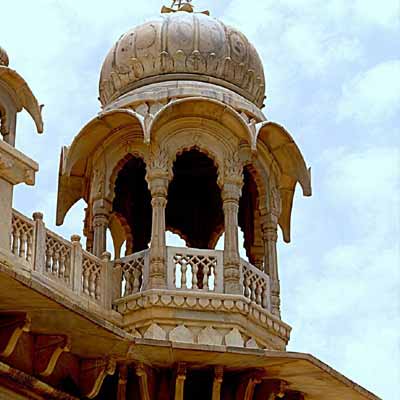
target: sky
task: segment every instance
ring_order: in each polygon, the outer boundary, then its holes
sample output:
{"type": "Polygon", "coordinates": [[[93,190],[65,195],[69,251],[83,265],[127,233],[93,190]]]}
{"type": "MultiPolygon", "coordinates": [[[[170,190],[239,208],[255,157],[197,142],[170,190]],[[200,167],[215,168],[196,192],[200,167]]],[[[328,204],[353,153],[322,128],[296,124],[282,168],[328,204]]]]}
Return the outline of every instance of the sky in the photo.
{"type": "MultiPolygon", "coordinates": [[[[209,9],[214,16],[243,31],[258,50],[265,66],[268,99],[264,111],[268,119],[284,125],[292,134],[312,169],[313,197],[305,199],[298,190],[293,211],[292,244],[279,243],[279,260],[283,319],[294,328],[288,350],[310,353],[384,399],[392,400],[400,391],[400,251],[399,246],[400,166],[399,143],[400,99],[399,2],[395,0],[262,0],[256,1],[230,0],[194,0],[198,9],[209,9]]],[[[82,127],[100,111],[98,96],[98,78],[105,55],[120,35],[132,27],[158,14],[162,4],[169,5],[167,0],[121,0],[117,1],[89,0],[1,0],[0,45],[8,51],[11,66],[26,79],[44,109],[45,133],[38,137],[28,114],[21,113],[18,120],[17,147],[40,164],[36,187],[18,186],[15,191],[14,207],[29,216],[36,210],[44,212],[46,225],[66,237],[81,232],[84,202],[78,203],[68,215],[63,226],[55,229],[56,190],[60,147],[69,144],[82,127]]]]}

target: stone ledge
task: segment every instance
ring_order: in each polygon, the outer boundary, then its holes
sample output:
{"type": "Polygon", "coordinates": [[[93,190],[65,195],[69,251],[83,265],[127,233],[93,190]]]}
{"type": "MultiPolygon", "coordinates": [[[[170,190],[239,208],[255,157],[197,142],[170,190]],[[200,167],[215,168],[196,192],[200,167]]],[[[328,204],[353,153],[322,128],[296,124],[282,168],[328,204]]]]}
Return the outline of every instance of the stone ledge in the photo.
{"type": "Polygon", "coordinates": [[[29,185],[34,185],[35,181],[35,174],[39,169],[38,164],[34,161],[4,141],[0,140],[0,178],[1,178],[14,185],[24,182],[29,185]]]}
{"type": "Polygon", "coordinates": [[[138,338],[145,338],[197,344],[216,345],[232,345],[236,347],[284,350],[289,340],[291,329],[288,325],[278,319],[266,310],[242,296],[192,291],[150,290],[117,300],[114,304],[116,310],[123,315],[123,327],[138,338]]]}

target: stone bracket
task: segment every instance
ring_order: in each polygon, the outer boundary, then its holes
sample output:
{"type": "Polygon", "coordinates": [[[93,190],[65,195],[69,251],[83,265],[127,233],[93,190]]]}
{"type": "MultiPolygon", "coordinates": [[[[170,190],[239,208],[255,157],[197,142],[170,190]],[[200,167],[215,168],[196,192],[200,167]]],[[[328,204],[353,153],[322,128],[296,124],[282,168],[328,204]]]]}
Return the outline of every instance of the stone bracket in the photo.
{"type": "Polygon", "coordinates": [[[97,396],[107,375],[114,375],[116,368],[116,363],[114,359],[89,359],[81,361],[80,370],[80,387],[82,396],[87,398],[92,399],[97,396]]]}
{"type": "Polygon", "coordinates": [[[64,335],[37,335],[35,338],[34,363],[34,369],[36,373],[44,377],[48,377],[52,374],[61,355],[65,352],[70,352],[70,343],[68,337],[64,335]]]}
{"type": "Polygon", "coordinates": [[[14,351],[19,339],[24,332],[29,332],[31,323],[30,318],[26,314],[22,313],[16,314],[11,314],[5,313],[0,315],[0,357],[8,358],[14,351]]]}

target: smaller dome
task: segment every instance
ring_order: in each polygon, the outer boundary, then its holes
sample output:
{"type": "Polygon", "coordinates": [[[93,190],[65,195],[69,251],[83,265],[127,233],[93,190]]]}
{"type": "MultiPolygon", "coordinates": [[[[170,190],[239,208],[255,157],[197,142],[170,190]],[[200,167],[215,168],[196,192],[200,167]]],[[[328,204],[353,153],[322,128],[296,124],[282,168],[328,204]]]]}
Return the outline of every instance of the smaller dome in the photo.
{"type": "Polygon", "coordinates": [[[3,66],[8,66],[9,64],[9,58],[7,53],[0,45],[0,65],[3,66]]]}

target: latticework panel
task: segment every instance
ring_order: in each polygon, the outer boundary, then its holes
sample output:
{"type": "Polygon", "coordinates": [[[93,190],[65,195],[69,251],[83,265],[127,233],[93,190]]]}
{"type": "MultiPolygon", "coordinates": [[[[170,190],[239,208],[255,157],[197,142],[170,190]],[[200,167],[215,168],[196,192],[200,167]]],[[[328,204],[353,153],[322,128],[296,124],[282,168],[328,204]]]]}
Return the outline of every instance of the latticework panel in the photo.
{"type": "Polygon", "coordinates": [[[33,240],[34,232],[34,222],[19,215],[14,212],[12,216],[12,226],[10,242],[11,244],[11,250],[13,254],[31,263],[32,259],[33,240]]]}
{"type": "Polygon", "coordinates": [[[123,272],[123,283],[122,285],[123,295],[126,296],[140,292],[143,284],[143,273],[145,265],[145,255],[142,253],[138,253],[140,254],[130,256],[122,260],[120,264],[123,272]]]}
{"type": "Polygon", "coordinates": [[[92,258],[85,254],[83,255],[82,276],[82,285],[83,293],[95,300],[101,300],[101,271],[102,267],[100,263],[92,258]]]}
{"type": "Polygon", "coordinates": [[[69,284],[71,276],[71,245],[67,242],[59,238],[55,235],[47,231],[46,234],[46,272],[51,275],[64,281],[69,284]]]}
{"type": "Polygon", "coordinates": [[[268,309],[269,301],[268,302],[269,294],[269,283],[268,276],[263,273],[256,268],[247,263],[242,262],[241,266],[244,291],[244,295],[252,301],[256,303],[263,308],[268,309]]]}
{"type": "Polygon", "coordinates": [[[175,284],[176,288],[186,289],[186,288],[203,290],[206,291],[215,291],[215,283],[217,264],[217,257],[210,255],[200,255],[188,253],[177,253],[173,255],[173,260],[175,267],[174,275],[175,277],[175,284]]]}

